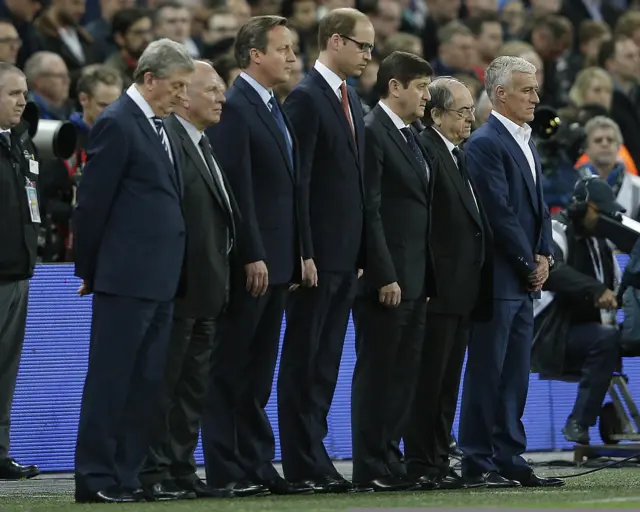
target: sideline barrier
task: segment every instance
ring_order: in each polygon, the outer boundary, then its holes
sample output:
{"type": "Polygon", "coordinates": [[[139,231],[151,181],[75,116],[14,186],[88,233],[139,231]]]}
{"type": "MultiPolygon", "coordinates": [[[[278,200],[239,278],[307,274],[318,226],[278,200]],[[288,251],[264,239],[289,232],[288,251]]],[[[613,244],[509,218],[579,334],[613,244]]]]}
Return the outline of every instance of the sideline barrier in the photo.
{"type": "MultiPolygon", "coordinates": [[[[38,265],[31,285],[26,335],[13,408],[12,435],[12,454],[19,462],[39,464],[43,471],[71,471],[73,467],[75,444],[80,403],[87,362],[90,327],[91,297],[79,298],[76,293],[81,282],[73,276],[73,265],[66,264],[38,265]]],[[[537,375],[532,373],[524,422],[528,438],[528,448],[532,451],[549,451],[573,447],[562,438],[561,429],[573,405],[577,385],[571,383],[539,381],[537,375]]],[[[351,380],[355,362],[354,331],[351,322],[346,337],[339,379],[329,419],[329,432],[326,443],[330,456],[336,459],[351,459],[350,400],[351,380]]],[[[629,385],[633,395],[640,396],[640,358],[625,360],[624,372],[630,377],[629,385]]],[[[276,458],[280,456],[278,437],[275,385],[267,410],[277,439],[276,458]]],[[[628,262],[628,256],[619,256],[622,268],[628,262]]],[[[596,426],[591,431],[592,439],[599,439],[596,426]]],[[[198,463],[202,463],[202,455],[199,447],[196,456],[198,463]]]]}

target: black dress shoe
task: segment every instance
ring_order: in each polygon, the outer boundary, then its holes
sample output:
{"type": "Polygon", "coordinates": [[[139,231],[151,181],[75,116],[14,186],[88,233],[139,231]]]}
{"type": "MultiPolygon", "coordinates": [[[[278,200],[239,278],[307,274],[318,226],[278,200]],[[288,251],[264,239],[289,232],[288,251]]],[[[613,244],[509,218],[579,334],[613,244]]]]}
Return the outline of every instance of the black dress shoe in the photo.
{"type": "Polygon", "coordinates": [[[314,493],[314,489],[310,484],[302,482],[289,482],[283,478],[278,476],[278,477],[270,481],[258,481],[258,483],[269,489],[270,493],[276,495],[306,495],[314,493]]]}
{"type": "Polygon", "coordinates": [[[565,485],[565,481],[559,478],[552,478],[554,477],[546,478],[537,476],[535,473],[531,472],[526,475],[527,476],[517,478],[517,481],[524,487],[561,487],[565,485]]]}
{"type": "MultiPolygon", "coordinates": [[[[450,468],[445,475],[440,477],[437,482],[437,488],[441,490],[451,490],[464,489],[469,487],[463,478],[458,475],[452,468],[450,468]]],[[[485,485],[483,482],[479,484],[475,484],[474,487],[481,487],[485,485]]]]}
{"type": "Polygon", "coordinates": [[[76,489],[75,498],[75,503],[132,503],[142,501],[145,499],[135,495],[130,492],[125,490],[118,486],[114,486],[94,493],[88,492],[83,492],[76,489]]]}
{"type": "Polygon", "coordinates": [[[197,497],[193,492],[184,490],[179,487],[172,481],[168,480],[163,482],[143,487],[147,501],[170,501],[186,499],[193,499],[197,497]]]}
{"type": "Polygon", "coordinates": [[[424,491],[428,491],[435,490],[438,486],[439,480],[438,476],[427,474],[422,476],[421,476],[414,481],[414,484],[417,490],[424,491]]]}
{"type": "Polygon", "coordinates": [[[269,490],[266,486],[247,480],[236,482],[232,482],[227,485],[225,489],[232,492],[235,497],[251,497],[266,496],[270,494],[269,490]]]}
{"type": "Polygon", "coordinates": [[[335,494],[344,493],[355,492],[355,488],[350,482],[343,478],[327,477],[318,478],[305,480],[301,482],[303,485],[311,487],[315,493],[319,494],[330,493],[337,493],[335,494]]]}
{"type": "Polygon", "coordinates": [[[589,433],[587,428],[581,425],[574,419],[569,419],[566,424],[562,430],[564,436],[567,441],[585,445],[589,445],[590,441],[589,433]]]}
{"type": "Polygon", "coordinates": [[[22,465],[20,464],[12,458],[6,458],[0,461],[0,480],[12,480],[29,479],[39,475],[40,473],[38,466],[33,465],[22,465]]]}
{"type": "Polygon", "coordinates": [[[214,488],[205,484],[200,478],[193,478],[191,479],[176,479],[175,483],[180,489],[194,493],[197,498],[230,498],[234,496],[234,491],[225,488],[221,489],[214,488]]]}
{"type": "Polygon", "coordinates": [[[390,474],[365,482],[354,483],[356,490],[362,487],[369,489],[370,488],[377,492],[383,492],[404,491],[413,488],[418,488],[414,482],[397,477],[396,475],[390,474]]]}
{"type": "Polygon", "coordinates": [[[483,475],[472,477],[464,477],[465,484],[469,487],[473,486],[478,487],[480,483],[481,485],[492,489],[501,488],[512,488],[521,487],[520,482],[507,479],[503,477],[494,470],[483,475]]]}

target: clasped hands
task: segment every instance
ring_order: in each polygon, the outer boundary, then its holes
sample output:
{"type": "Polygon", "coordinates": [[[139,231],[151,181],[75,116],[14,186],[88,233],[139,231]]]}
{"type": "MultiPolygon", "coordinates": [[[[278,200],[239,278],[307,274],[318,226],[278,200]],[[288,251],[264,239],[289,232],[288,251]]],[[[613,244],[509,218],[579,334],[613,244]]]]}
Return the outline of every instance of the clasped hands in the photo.
{"type": "Polygon", "coordinates": [[[541,291],[544,284],[548,278],[549,274],[549,262],[547,257],[537,254],[533,257],[536,264],[536,269],[529,277],[529,281],[527,291],[532,292],[537,292],[541,291]]]}

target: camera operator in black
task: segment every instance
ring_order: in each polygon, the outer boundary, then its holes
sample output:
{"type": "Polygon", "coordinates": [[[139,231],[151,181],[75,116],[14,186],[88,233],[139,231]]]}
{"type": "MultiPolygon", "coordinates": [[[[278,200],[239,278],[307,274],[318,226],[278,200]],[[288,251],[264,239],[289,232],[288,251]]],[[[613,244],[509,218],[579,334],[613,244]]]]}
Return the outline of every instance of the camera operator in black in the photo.
{"type": "Polygon", "coordinates": [[[10,415],[24,338],[27,310],[29,283],[35,268],[40,218],[37,188],[39,169],[34,147],[28,136],[28,126],[21,118],[26,102],[27,86],[25,76],[19,69],[8,63],[0,63],[0,220],[0,320],[0,480],[29,478],[37,475],[39,471],[36,466],[22,466],[9,457],[10,415]]]}
{"type": "Polygon", "coordinates": [[[577,400],[562,432],[568,441],[589,444],[588,427],[595,425],[612,376],[620,361],[620,331],[616,322],[617,300],[615,289],[620,278],[620,270],[606,238],[593,236],[600,214],[613,216],[625,210],[616,201],[611,186],[593,175],[577,182],[571,202],[567,208],[552,217],[555,263],[543,288],[542,297],[534,302],[534,338],[532,358],[533,370],[548,378],[558,378],[569,375],[580,377],[577,400]]]}

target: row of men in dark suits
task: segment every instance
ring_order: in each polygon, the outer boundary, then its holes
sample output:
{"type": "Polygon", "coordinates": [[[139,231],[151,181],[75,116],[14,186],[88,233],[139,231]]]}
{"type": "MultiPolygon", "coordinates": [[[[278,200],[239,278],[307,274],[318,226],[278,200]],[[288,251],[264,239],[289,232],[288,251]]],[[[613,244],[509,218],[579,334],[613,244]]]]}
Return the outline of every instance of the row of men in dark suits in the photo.
{"type": "Polygon", "coordinates": [[[220,82],[208,63],[194,63],[180,46],[164,40],[153,43],[140,59],[133,86],[99,118],[90,135],[87,164],[76,211],[76,272],[84,280],[80,294],[94,294],[90,356],[81,412],[76,457],[76,500],[81,501],[127,501],[176,499],[197,496],[237,496],[481,486],[558,485],[560,481],[538,478],[520,456],[527,446],[521,420],[527,391],[533,298],[546,279],[550,263],[548,214],[541,199],[539,161],[526,133],[537,99],[536,71],[520,59],[500,58],[486,70],[495,114],[468,142],[466,159],[459,146],[469,134],[474,108],[469,90],[454,79],[441,78],[430,84],[432,71],[427,62],[411,54],[395,53],[382,63],[377,81],[382,100],[366,118],[346,78],[360,76],[371,57],[375,33],[367,16],[354,9],[336,9],[322,19],[319,29],[320,56],[311,71],[280,106],[272,88],[287,80],[295,57],[286,19],[274,16],[253,17],[237,34],[234,53],[243,71],[223,99],[220,82]],[[357,357],[352,400],[354,467],[353,484],[336,470],[323,444],[348,321],[353,304],[359,304],[357,357]],[[460,438],[465,457],[462,478],[448,470],[448,443],[465,349],[475,320],[470,343],[460,438]],[[284,311],[288,318],[278,376],[278,414],[284,478],[274,468],[275,439],[265,409],[271,390],[284,311]],[[197,479],[193,456],[201,418],[207,485],[197,479]],[[419,135],[412,124],[426,114],[431,126],[419,135]]]}

